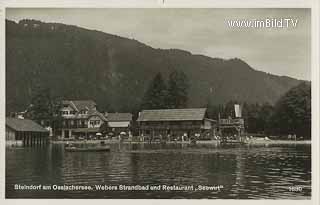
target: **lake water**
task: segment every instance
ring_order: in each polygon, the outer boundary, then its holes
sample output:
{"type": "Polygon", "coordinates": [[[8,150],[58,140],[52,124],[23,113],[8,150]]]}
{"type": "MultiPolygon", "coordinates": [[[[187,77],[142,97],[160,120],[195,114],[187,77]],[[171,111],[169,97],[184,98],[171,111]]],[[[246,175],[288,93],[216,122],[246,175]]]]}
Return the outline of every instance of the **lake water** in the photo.
{"type": "Polygon", "coordinates": [[[6,148],[6,198],[155,198],[191,198],[236,199],[311,199],[311,145],[305,145],[231,145],[225,146],[219,145],[159,144],[111,144],[111,152],[98,153],[74,152],[76,153],[65,152],[62,145],[49,145],[40,147],[6,148]],[[124,191],[119,190],[109,191],[96,190],[94,185],[112,185],[119,188],[119,185],[134,186],[161,186],[160,190],[146,191],[142,190],[124,191]],[[54,185],[87,185],[93,187],[92,191],[72,191],[52,190],[54,185]],[[51,190],[44,190],[42,186],[41,190],[14,190],[14,184],[25,185],[47,185],[51,190]],[[170,191],[164,190],[163,185],[193,186],[193,190],[180,191],[176,190],[170,191]],[[211,186],[210,190],[196,190],[199,185],[211,186]],[[288,190],[294,186],[298,190],[288,190]]]}

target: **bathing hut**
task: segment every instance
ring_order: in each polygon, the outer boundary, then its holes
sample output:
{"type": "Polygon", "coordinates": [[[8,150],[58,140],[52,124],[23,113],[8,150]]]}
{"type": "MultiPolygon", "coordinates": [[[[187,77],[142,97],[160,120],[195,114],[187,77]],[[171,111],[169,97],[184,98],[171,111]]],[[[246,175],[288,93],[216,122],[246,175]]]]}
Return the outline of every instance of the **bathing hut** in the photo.
{"type": "Polygon", "coordinates": [[[6,145],[25,145],[44,144],[47,140],[49,135],[49,131],[30,119],[27,119],[9,118],[10,117],[6,118],[6,145]]]}
{"type": "Polygon", "coordinates": [[[149,136],[152,138],[159,136],[174,136],[178,137],[182,136],[189,137],[193,136],[198,135],[205,137],[207,134],[211,137],[215,135],[216,129],[216,121],[208,118],[207,115],[207,108],[191,108],[187,109],[170,109],[148,110],[144,110],[139,113],[138,121],[140,129],[140,136],[149,136]]]}

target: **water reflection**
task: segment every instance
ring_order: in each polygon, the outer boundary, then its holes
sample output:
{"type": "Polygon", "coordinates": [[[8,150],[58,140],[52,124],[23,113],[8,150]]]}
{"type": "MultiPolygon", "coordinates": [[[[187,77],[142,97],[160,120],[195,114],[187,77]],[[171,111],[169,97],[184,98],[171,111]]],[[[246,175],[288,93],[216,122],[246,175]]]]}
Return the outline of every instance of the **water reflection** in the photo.
{"type": "Polygon", "coordinates": [[[310,199],[311,191],[311,145],[293,145],[246,146],[236,145],[232,146],[173,144],[113,144],[109,153],[91,153],[79,152],[71,153],[65,152],[62,145],[50,145],[46,147],[12,148],[6,150],[6,197],[11,198],[211,198],[234,199],[260,199],[264,198],[287,199],[310,199]],[[46,185],[58,184],[87,185],[104,184],[111,185],[192,185],[196,186],[201,185],[223,185],[223,189],[219,191],[102,191],[29,191],[13,190],[14,184],[35,185],[39,184],[46,185]],[[287,189],[291,186],[300,186],[304,189],[300,192],[291,192],[287,189]]]}

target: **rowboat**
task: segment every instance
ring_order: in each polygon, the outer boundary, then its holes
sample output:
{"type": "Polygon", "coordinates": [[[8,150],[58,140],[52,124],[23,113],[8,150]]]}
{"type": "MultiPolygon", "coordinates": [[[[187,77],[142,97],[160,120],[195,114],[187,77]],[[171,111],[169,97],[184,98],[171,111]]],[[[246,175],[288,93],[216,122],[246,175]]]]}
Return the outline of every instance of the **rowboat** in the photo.
{"type": "Polygon", "coordinates": [[[246,144],[248,143],[244,141],[234,140],[224,140],[219,142],[222,144],[246,144]]]}
{"type": "Polygon", "coordinates": [[[91,147],[80,147],[68,146],[70,147],[65,147],[65,151],[72,152],[105,152],[110,151],[110,147],[109,146],[105,146],[91,147]]]}

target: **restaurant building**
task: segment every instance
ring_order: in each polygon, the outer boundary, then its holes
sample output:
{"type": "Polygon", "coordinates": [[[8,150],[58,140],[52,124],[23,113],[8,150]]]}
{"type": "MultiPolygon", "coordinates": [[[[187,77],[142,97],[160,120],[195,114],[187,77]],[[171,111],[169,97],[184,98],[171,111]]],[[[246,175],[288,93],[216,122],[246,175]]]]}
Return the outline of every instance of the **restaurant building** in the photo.
{"type": "Polygon", "coordinates": [[[195,136],[200,135],[201,138],[209,138],[213,137],[216,133],[217,127],[217,122],[207,117],[207,108],[194,108],[190,109],[170,109],[148,110],[144,110],[140,112],[137,121],[139,125],[139,136],[147,136],[152,138],[161,136],[166,138],[171,137],[179,137],[183,136],[187,138],[195,136]]]}
{"type": "Polygon", "coordinates": [[[91,100],[66,100],[62,102],[62,108],[60,109],[60,113],[62,117],[62,124],[58,131],[58,135],[60,139],[64,139],[77,138],[81,137],[84,138],[91,138],[95,137],[98,132],[99,134],[99,129],[102,124],[108,122],[105,116],[97,110],[96,103],[91,100]]]}

